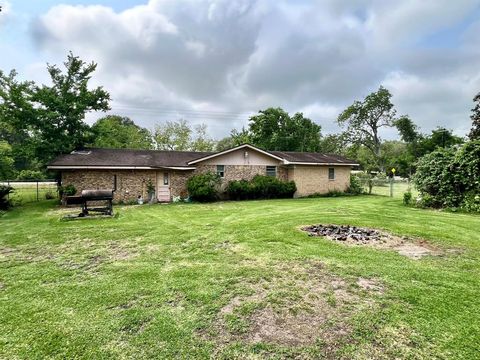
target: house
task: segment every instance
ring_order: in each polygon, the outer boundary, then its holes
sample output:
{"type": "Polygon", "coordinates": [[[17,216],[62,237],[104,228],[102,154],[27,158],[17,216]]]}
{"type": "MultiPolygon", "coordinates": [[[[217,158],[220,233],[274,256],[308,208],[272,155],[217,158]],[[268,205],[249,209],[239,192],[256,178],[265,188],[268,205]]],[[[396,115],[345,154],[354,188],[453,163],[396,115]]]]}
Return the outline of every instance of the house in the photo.
{"type": "Polygon", "coordinates": [[[272,151],[266,151],[248,144],[244,144],[224,151],[216,152],[166,151],[147,150],[107,149],[94,148],[74,151],[69,154],[59,156],[48,165],[48,169],[61,172],[62,185],[73,184],[78,191],[86,189],[115,189],[115,201],[132,201],[141,196],[146,198],[148,182],[154,184],[158,201],[169,202],[176,196],[188,196],[186,182],[192,175],[211,171],[217,173],[221,178],[224,187],[230,180],[251,179],[257,174],[274,176],[282,180],[294,180],[297,187],[296,197],[309,195],[315,193],[325,193],[332,190],[345,191],[348,186],[352,167],[359,164],[340,156],[315,153],[272,151]]]}

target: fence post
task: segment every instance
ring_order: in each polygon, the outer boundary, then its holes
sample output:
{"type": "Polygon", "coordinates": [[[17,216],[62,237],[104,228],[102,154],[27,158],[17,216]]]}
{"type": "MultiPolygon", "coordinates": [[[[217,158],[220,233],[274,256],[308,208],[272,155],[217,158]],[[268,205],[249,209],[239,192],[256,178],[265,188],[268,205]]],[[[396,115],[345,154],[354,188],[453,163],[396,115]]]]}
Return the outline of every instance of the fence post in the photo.
{"type": "Polygon", "coordinates": [[[394,181],[393,177],[391,178],[390,179],[390,197],[393,197],[393,185],[394,181]]]}
{"type": "Polygon", "coordinates": [[[38,203],[39,200],[39,188],[38,179],[36,182],[36,197],[38,203]]]}
{"type": "MultiPolygon", "coordinates": [[[[7,180],[7,186],[10,186],[10,182],[11,181],[7,180]]],[[[7,198],[9,201],[9,193],[7,193],[7,198]]]]}

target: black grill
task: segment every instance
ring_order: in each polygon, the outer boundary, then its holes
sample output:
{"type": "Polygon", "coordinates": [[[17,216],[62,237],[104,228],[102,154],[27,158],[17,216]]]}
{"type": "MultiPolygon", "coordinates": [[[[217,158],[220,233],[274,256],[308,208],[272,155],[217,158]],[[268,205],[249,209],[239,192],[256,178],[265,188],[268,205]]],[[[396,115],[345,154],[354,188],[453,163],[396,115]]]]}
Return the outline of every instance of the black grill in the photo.
{"type": "Polygon", "coordinates": [[[69,205],[77,204],[82,206],[82,212],[78,215],[81,217],[87,216],[91,212],[96,212],[101,213],[107,215],[113,215],[113,205],[112,203],[114,194],[114,190],[83,190],[80,196],[66,196],[66,203],[69,205]],[[105,206],[98,206],[98,203],[93,205],[97,207],[89,207],[88,202],[101,202],[105,202],[105,206]]]}

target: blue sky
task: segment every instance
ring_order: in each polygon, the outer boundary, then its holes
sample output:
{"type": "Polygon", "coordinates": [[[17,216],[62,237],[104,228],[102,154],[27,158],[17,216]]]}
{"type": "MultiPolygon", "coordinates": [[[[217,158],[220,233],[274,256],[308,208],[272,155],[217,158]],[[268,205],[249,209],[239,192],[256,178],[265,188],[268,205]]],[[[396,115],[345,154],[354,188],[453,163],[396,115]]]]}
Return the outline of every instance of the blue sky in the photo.
{"type": "MultiPolygon", "coordinates": [[[[322,126],[324,133],[338,131],[334,120],[342,109],[383,85],[391,91],[399,114],[409,114],[425,133],[438,126],[450,128],[462,136],[468,131],[473,98],[480,88],[480,1],[458,0],[417,1],[349,0],[300,1],[202,0],[98,1],[26,1],[0,0],[3,10],[0,14],[0,70],[7,71],[15,67],[23,79],[48,82],[45,67],[46,62],[60,64],[70,50],[85,60],[98,62],[98,69],[93,80],[94,84],[104,86],[112,95],[112,113],[127,115],[143,126],[150,127],[168,120],[184,118],[195,124],[206,122],[212,136],[218,138],[227,134],[232,128],[246,125],[249,115],[268,106],[280,106],[291,112],[301,111],[322,126]]],[[[103,114],[88,114],[87,121],[92,122],[103,114]]],[[[394,130],[384,131],[385,138],[395,137],[394,130]]]]}

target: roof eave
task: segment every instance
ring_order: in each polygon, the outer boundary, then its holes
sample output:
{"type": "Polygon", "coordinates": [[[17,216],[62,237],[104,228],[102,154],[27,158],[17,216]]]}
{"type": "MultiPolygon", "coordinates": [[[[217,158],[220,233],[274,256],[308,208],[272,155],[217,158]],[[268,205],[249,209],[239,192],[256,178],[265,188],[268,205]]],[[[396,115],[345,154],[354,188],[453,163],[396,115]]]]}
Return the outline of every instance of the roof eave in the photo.
{"type": "Polygon", "coordinates": [[[187,163],[188,165],[193,164],[211,159],[240,149],[245,148],[249,148],[251,149],[259,152],[270,157],[274,158],[279,161],[285,162],[285,159],[277,156],[267,151],[261,149],[249,144],[243,144],[236,147],[225,150],[214,154],[197,159],[190,161],[187,163]]]}

